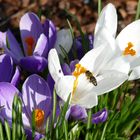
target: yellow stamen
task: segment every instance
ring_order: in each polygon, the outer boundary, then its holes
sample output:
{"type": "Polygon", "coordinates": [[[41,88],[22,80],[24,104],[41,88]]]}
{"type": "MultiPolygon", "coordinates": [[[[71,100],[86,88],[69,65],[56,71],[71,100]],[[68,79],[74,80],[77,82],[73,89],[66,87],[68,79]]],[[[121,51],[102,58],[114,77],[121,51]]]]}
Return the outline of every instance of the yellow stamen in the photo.
{"type": "Polygon", "coordinates": [[[131,48],[135,46],[130,42],[129,41],[128,45],[123,52],[123,55],[129,55],[133,56],[136,55],[136,51],[133,49],[131,48]]]}
{"type": "Polygon", "coordinates": [[[43,125],[44,121],[44,111],[40,109],[35,109],[35,124],[37,128],[39,128],[43,125]]]}
{"type": "Polygon", "coordinates": [[[27,53],[30,57],[32,55],[34,47],[33,44],[34,46],[34,41],[33,37],[27,37],[25,40],[25,41],[27,44],[27,53]]]}
{"type": "Polygon", "coordinates": [[[86,72],[86,68],[82,67],[81,64],[76,64],[75,67],[75,69],[73,73],[72,73],[74,77],[75,75],[75,78],[73,86],[72,96],[73,96],[76,90],[78,83],[78,77],[82,74],[86,72]]]}

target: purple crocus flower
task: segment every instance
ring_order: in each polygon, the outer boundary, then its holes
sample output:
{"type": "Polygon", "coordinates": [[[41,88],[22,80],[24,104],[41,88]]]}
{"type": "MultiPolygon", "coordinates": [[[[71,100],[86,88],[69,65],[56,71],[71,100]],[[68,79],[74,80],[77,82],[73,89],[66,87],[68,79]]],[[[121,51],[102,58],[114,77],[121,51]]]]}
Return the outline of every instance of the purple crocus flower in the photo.
{"type": "MultiPolygon", "coordinates": [[[[22,95],[16,87],[9,83],[5,82],[0,82],[0,106],[4,106],[4,107],[0,112],[0,119],[2,119],[2,122],[5,118],[9,123],[11,127],[12,119],[12,104],[15,94],[17,94],[21,97],[23,104],[23,114],[22,112],[23,124],[25,129],[28,135],[29,134],[31,134],[31,130],[32,114],[33,110],[35,113],[35,120],[37,135],[37,137],[39,137],[43,136],[45,128],[47,118],[49,115],[51,110],[52,100],[52,95],[51,95],[49,87],[45,80],[39,76],[35,74],[28,77],[23,84],[22,89],[22,95]]],[[[29,136],[30,139],[30,135],[29,136]]]]}
{"type": "Polygon", "coordinates": [[[69,29],[63,29],[57,32],[56,33],[56,29],[54,25],[51,21],[47,19],[43,24],[41,24],[40,19],[33,13],[29,12],[27,13],[21,17],[20,24],[20,31],[23,47],[24,53],[22,50],[19,43],[17,41],[10,30],[4,33],[0,32],[0,47],[1,45],[3,49],[4,48],[5,53],[9,54],[13,59],[16,64],[18,64],[24,69],[30,72],[34,73],[43,71],[47,65],[47,61],[48,53],[51,48],[56,48],[56,49],[61,56],[64,57],[64,55],[60,47],[61,46],[68,53],[72,45],[72,37],[69,29]]]}
{"type": "Polygon", "coordinates": [[[17,86],[20,80],[20,68],[17,66],[15,69],[14,67],[12,58],[8,55],[6,54],[2,54],[4,55],[0,55],[0,71],[1,75],[0,78],[0,82],[9,82],[15,86],[17,86]]]}
{"type": "Polygon", "coordinates": [[[108,111],[104,108],[104,109],[92,115],[92,122],[93,124],[97,124],[103,122],[105,122],[107,119],[108,115],[108,111]]]}
{"type": "Polygon", "coordinates": [[[47,57],[49,49],[50,49],[54,46],[56,38],[56,29],[54,25],[50,20],[46,20],[44,24],[41,24],[41,23],[38,17],[34,14],[30,12],[22,16],[20,22],[20,30],[21,38],[23,46],[24,54],[22,51],[20,45],[15,38],[10,30],[4,33],[0,33],[0,41],[2,45],[4,48],[5,53],[9,54],[13,59],[15,63],[19,64],[22,68],[30,72],[36,73],[37,72],[42,72],[47,65],[47,61],[45,57],[47,57]]]}
{"type": "Polygon", "coordinates": [[[10,81],[12,77],[13,71],[13,61],[11,57],[5,54],[1,55],[0,56],[0,74],[1,72],[0,78],[0,82],[10,82],[10,81]]]}
{"type": "MultiPolygon", "coordinates": [[[[72,60],[73,59],[72,56],[73,56],[73,52],[76,51],[77,57],[79,60],[83,57],[85,53],[82,45],[82,38],[83,37],[79,36],[75,38],[73,44],[72,48],[69,54],[69,56],[72,60]]],[[[85,35],[85,39],[88,43],[88,48],[89,50],[93,49],[93,43],[94,39],[92,34],[88,34],[90,35],[85,35]]]]}

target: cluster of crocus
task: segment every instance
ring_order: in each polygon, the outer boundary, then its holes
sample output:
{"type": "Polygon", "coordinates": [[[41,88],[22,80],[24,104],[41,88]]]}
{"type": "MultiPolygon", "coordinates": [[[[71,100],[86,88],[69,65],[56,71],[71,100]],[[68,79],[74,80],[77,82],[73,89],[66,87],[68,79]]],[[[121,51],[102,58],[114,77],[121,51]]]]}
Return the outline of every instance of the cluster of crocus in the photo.
{"type": "Polygon", "coordinates": [[[63,47],[67,46],[66,48],[66,52],[68,52],[72,44],[72,38],[69,30],[65,29],[61,30],[57,32],[56,28],[52,22],[53,21],[47,20],[42,24],[41,23],[38,17],[33,13],[28,13],[21,17],[20,24],[20,31],[22,43],[22,45],[19,44],[16,39],[13,35],[11,31],[9,30],[4,33],[0,32],[0,40],[1,44],[0,48],[3,48],[5,53],[12,57],[15,63],[18,64],[24,69],[32,73],[41,72],[46,68],[47,64],[47,59],[48,53],[51,48],[56,48],[58,51],[58,53],[62,54],[62,53],[59,46],[61,45],[63,47]],[[23,52],[20,46],[23,46],[23,52]]]}
{"type": "MultiPolygon", "coordinates": [[[[0,118],[2,121],[7,120],[11,127],[12,119],[12,104],[14,96],[17,95],[21,98],[23,109],[22,117],[25,130],[29,133],[31,132],[32,113],[35,112],[35,128],[37,133],[36,138],[42,137],[45,133],[45,126],[47,118],[52,115],[53,90],[55,90],[57,94],[60,98],[61,102],[66,102],[70,94],[69,108],[66,114],[66,119],[70,119],[87,121],[87,114],[86,109],[92,108],[98,104],[98,96],[111,91],[117,88],[127,80],[132,80],[140,78],[139,51],[140,40],[137,33],[140,29],[140,20],[135,21],[129,25],[115,38],[117,27],[117,16],[115,7],[111,4],[108,4],[102,11],[95,27],[94,40],[92,35],[86,36],[89,41],[89,51],[85,54],[81,49],[82,44],[81,38],[75,38],[74,44],[69,29],[64,29],[57,31],[53,23],[48,19],[42,24],[37,16],[32,13],[28,13],[21,17],[20,24],[20,31],[22,44],[19,44],[10,30],[9,30],[4,33],[0,32],[0,47],[3,51],[0,57],[0,74],[1,72],[0,81],[0,106],[4,107],[0,111],[0,118]],[[65,57],[63,51],[68,53],[72,47],[72,43],[77,46],[78,59],[71,61],[69,65],[65,63],[61,64],[58,56],[65,57]],[[26,75],[21,75],[20,71],[25,71],[30,72],[23,83],[19,81],[21,77],[26,75]],[[42,72],[48,67],[49,72],[46,78],[42,72]],[[23,89],[18,88],[18,82],[23,89]],[[32,73],[38,73],[30,75],[32,73]]],[[[104,109],[92,115],[92,123],[97,124],[106,120],[108,113],[106,109],[104,109]]],[[[59,104],[58,109],[59,111],[59,104]]]]}

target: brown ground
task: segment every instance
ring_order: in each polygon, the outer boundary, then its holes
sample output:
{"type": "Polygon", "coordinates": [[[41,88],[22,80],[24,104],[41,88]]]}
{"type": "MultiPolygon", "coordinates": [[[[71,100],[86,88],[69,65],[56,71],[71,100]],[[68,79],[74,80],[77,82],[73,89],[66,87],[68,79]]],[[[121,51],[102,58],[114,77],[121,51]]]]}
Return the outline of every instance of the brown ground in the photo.
{"type": "MultiPolygon", "coordinates": [[[[15,31],[17,31],[19,24],[20,17],[26,12],[28,11],[32,11],[36,13],[42,12],[41,20],[43,21],[46,17],[52,19],[55,25],[60,28],[68,26],[66,19],[66,18],[70,17],[66,14],[65,9],[66,9],[71,13],[77,16],[83,31],[89,33],[93,32],[98,16],[97,9],[97,0],[88,0],[86,1],[90,1],[88,3],[84,2],[85,0],[0,0],[0,30],[3,31],[7,30],[7,28],[9,28],[15,31]]],[[[116,7],[118,12],[119,18],[119,29],[123,28],[129,23],[134,20],[137,4],[137,0],[102,0],[102,6],[104,6],[108,3],[110,2],[114,4],[115,4],[116,7]]],[[[74,30],[77,35],[79,34],[76,27],[76,22],[75,24],[74,20],[70,19],[70,21],[74,30]]]]}

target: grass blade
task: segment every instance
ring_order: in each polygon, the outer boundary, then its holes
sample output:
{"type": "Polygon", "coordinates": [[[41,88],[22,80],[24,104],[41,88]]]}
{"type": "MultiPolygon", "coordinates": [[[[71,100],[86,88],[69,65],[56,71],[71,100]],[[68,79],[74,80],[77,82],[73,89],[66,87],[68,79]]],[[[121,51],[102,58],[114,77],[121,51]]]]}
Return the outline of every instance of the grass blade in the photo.
{"type": "Polygon", "coordinates": [[[1,121],[0,122],[0,140],[4,140],[3,129],[3,127],[1,121]]]}
{"type": "Polygon", "coordinates": [[[8,122],[6,120],[4,121],[5,129],[7,137],[8,140],[11,140],[11,132],[8,122]]]}

